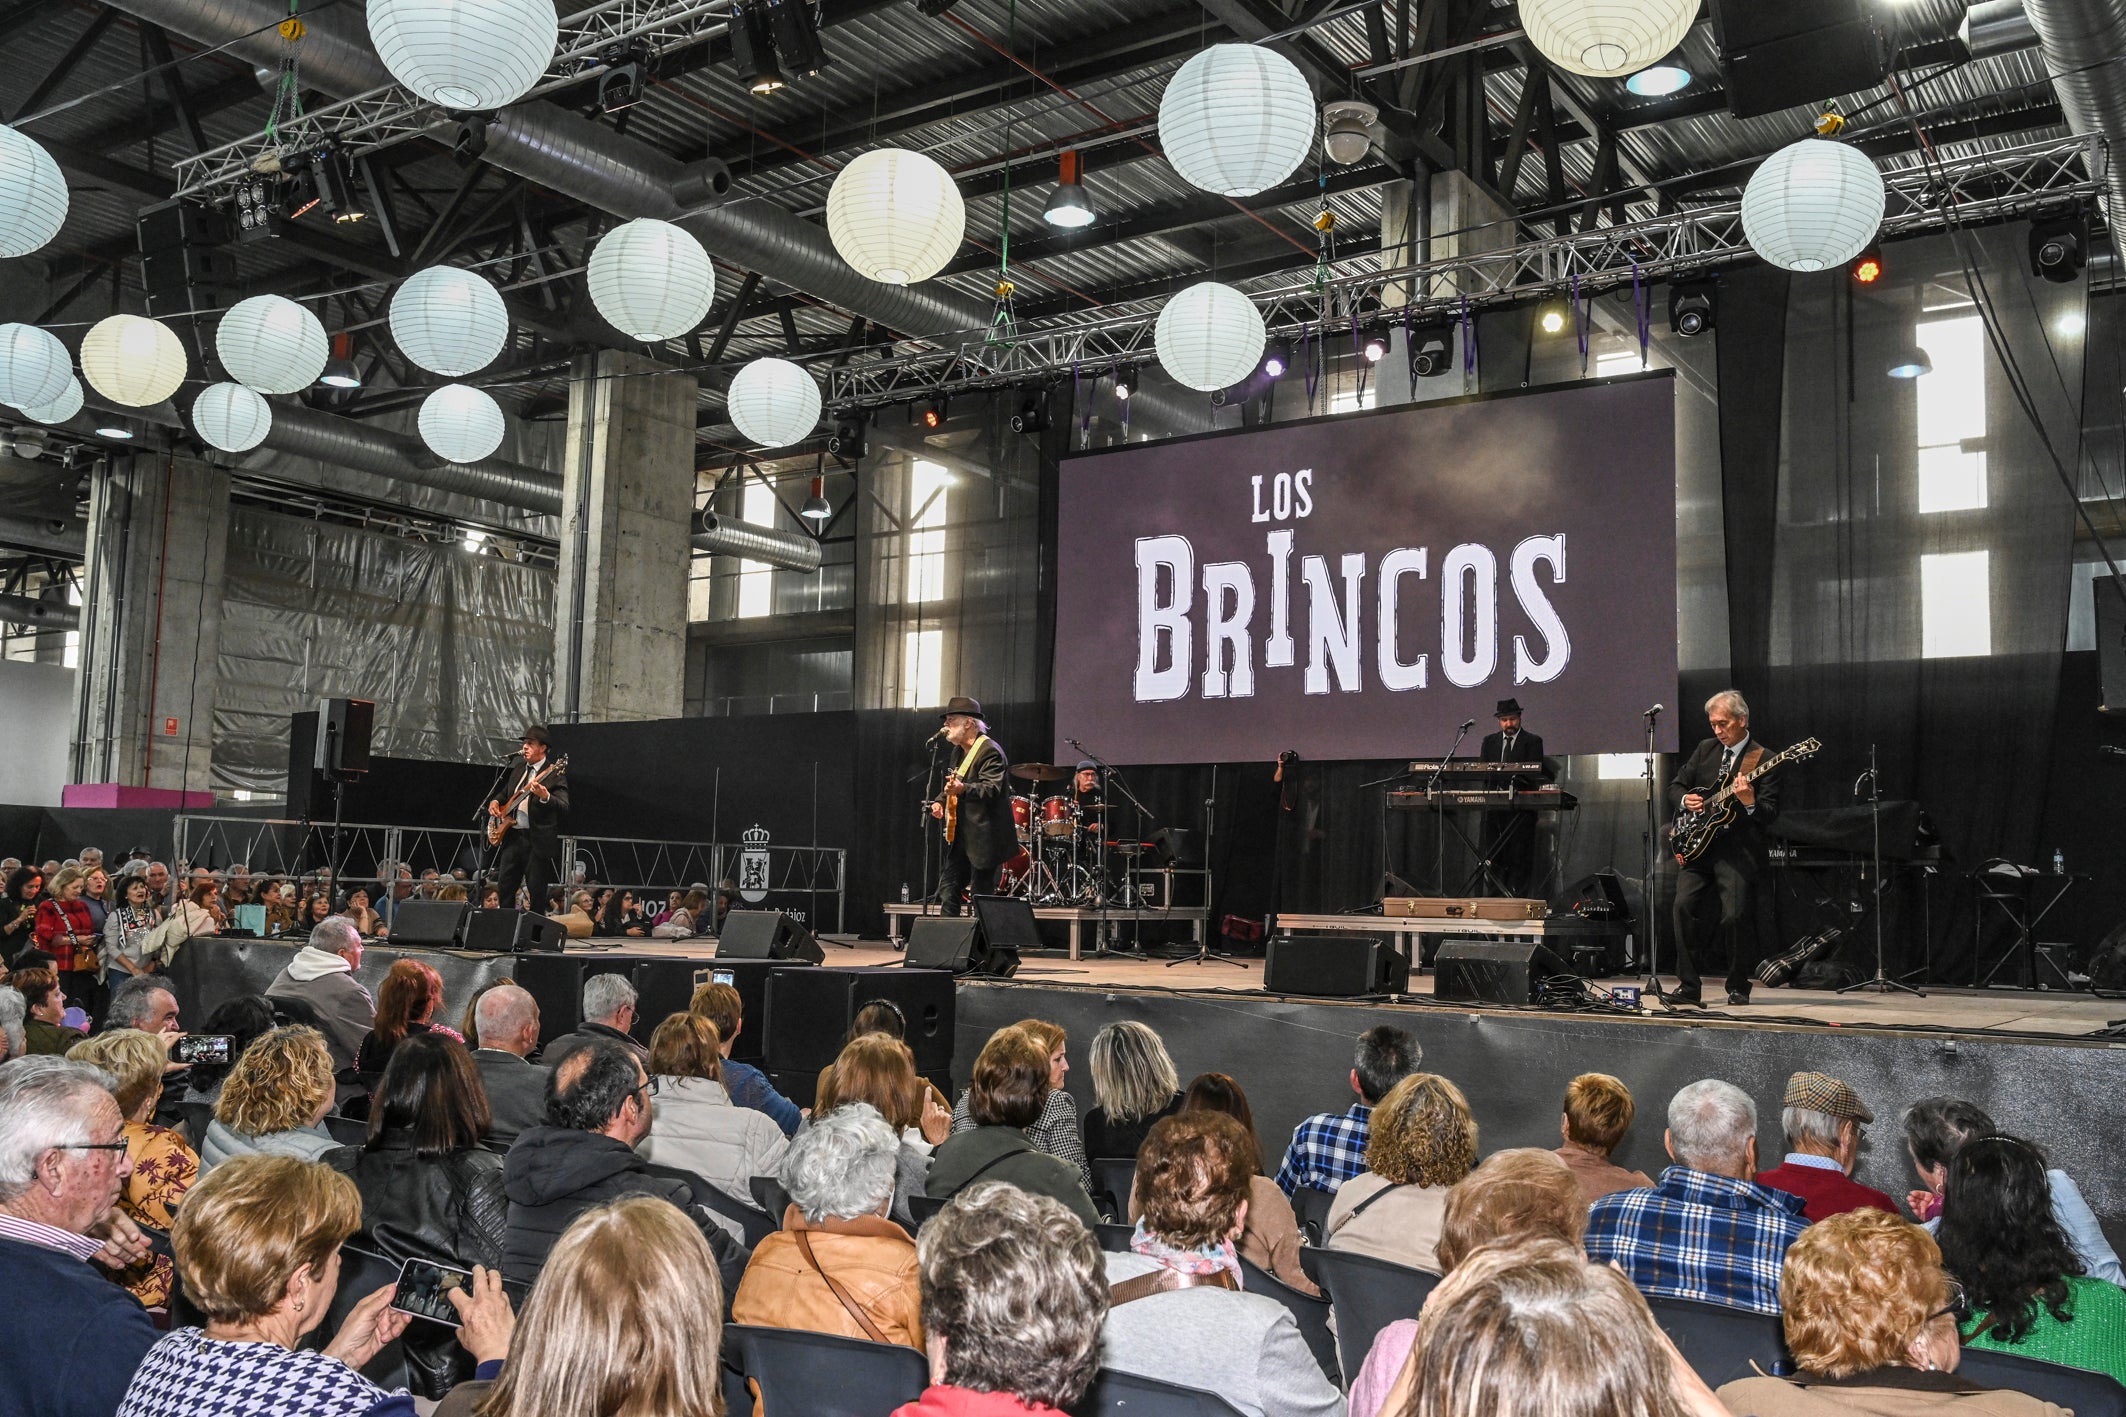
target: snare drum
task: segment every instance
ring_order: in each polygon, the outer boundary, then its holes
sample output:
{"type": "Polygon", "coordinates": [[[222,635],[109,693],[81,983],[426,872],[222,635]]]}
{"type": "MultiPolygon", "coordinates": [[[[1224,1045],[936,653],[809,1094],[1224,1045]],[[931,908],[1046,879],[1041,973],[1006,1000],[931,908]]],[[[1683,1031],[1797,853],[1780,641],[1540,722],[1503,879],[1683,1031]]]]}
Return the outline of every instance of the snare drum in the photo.
{"type": "Polygon", "coordinates": [[[1016,839],[1023,845],[1033,841],[1033,822],[1037,804],[1035,799],[1029,796],[1015,796],[1011,798],[1011,809],[1015,825],[1016,839]]]}
{"type": "Polygon", "coordinates": [[[1052,838],[1067,838],[1073,836],[1077,828],[1079,813],[1075,802],[1069,797],[1059,795],[1046,798],[1040,803],[1039,818],[1039,827],[1041,835],[1052,838]]]}

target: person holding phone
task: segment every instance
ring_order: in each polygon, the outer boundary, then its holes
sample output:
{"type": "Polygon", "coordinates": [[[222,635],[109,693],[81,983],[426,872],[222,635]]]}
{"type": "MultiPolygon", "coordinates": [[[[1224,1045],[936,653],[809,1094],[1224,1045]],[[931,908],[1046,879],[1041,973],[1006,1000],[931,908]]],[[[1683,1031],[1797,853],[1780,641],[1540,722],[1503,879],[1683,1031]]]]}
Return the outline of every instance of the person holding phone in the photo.
{"type": "MultiPolygon", "coordinates": [[[[167,1232],[179,1205],[199,1175],[199,1158],[182,1134],[174,1128],[155,1124],[153,1118],[163,1090],[164,1069],[170,1060],[158,1036],[130,1027],[117,1027],[72,1046],[67,1058],[99,1067],[114,1080],[113,1095],[124,1117],[122,1132],[131,1168],[118,1198],[119,1209],[137,1224],[167,1232]]],[[[146,1308],[160,1308],[169,1302],[174,1274],[169,1256],[151,1252],[116,1277],[146,1308]]]]}

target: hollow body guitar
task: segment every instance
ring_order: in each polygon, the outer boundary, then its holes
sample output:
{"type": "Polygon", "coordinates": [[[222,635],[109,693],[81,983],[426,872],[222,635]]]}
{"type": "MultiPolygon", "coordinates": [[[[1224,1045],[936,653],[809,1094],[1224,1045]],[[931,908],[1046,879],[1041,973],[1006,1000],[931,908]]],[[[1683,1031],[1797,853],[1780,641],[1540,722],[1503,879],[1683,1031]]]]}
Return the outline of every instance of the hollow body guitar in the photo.
{"type": "Polygon", "coordinates": [[[1741,814],[1734,790],[1743,783],[1753,783],[1783,764],[1812,757],[1821,750],[1820,740],[1809,738],[1763,760],[1755,768],[1737,775],[1733,781],[1706,796],[1698,811],[1680,810],[1671,823],[1667,839],[1668,848],[1679,864],[1687,864],[1702,857],[1724,831],[1734,824],[1741,814]]]}
{"type": "Polygon", "coordinates": [[[516,813],[530,793],[531,786],[547,780],[566,766],[567,756],[563,755],[549,760],[533,771],[504,804],[501,814],[491,816],[487,825],[487,838],[491,846],[499,845],[516,824],[516,813]]]}

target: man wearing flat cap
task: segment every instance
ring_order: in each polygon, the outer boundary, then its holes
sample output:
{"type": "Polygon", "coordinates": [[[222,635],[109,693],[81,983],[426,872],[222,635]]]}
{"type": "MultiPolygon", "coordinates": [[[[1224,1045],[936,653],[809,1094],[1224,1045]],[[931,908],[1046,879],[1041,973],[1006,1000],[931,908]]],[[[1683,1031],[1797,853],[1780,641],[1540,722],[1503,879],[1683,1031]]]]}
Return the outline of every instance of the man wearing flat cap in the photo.
{"type": "Polygon", "coordinates": [[[533,723],[523,731],[519,759],[505,774],[489,806],[489,814],[498,821],[508,818],[510,829],[500,844],[497,860],[499,902],[503,908],[515,907],[520,884],[528,889],[530,911],[541,914],[547,910],[549,892],[559,870],[559,825],[569,806],[566,765],[549,764],[550,742],[546,727],[533,723]],[[523,799],[510,808],[521,787],[525,789],[523,799]]]}
{"type": "MultiPolygon", "coordinates": [[[[1483,814],[1483,838],[1491,865],[1486,881],[1479,882],[1479,889],[1494,894],[1525,898],[1533,887],[1538,815],[1531,811],[1494,811],[1483,814]]],[[[1544,763],[1541,773],[1503,779],[1491,785],[1501,788],[1512,786],[1536,787],[1549,779],[1542,737],[1522,728],[1522,710],[1516,698],[1499,699],[1494,710],[1499,730],[1483,737],[1477,761],[1491,763],[1544,763]]]]}
{"type": "Polygon", "coordinates": [[[1019,851],[1006,777],[1008,761],[1002,748],[989,735],[979,702],[961,695],[951,698],[941,714],[943,736],[948,745],[946,786],[928,808],[932,816],[944,823],[947,840],[937,895],[943,914],[959,915],[968,896],[995,893],[999,867],[1019,851]]]}
{"type": "Polygon", "coordinates": [[[1756,1176],[1758,1183],[1805,1199],[1804,1217],[1813,1223],[1849,1211],[1872,1207],[1896,1215],[1899,1209],[1889,1195],[1851,1180],[1865,1127],[1874,1117],[1849,1084],[1819,1072],[1800,1072],[1790,1077],[1784,1097],[1782,1123],[1789,1150],[1783,1163],[1756,1176]]]}

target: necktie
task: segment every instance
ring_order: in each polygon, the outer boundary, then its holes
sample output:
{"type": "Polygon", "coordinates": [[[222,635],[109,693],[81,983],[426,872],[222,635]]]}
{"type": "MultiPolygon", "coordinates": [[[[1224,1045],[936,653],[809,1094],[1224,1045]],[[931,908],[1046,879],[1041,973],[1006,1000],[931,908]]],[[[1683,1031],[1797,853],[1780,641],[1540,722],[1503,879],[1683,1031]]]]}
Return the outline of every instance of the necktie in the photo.
{"type": "Polygon", "coordinates": [[[1517,739],[1517,732],[1507,734],[1503,750],[1503,761],[1514,761],[1514,746],[1517,739]]]}
{"type": "Polygon", "coordinates": [[[1723,752],[1720,774],[1721,781],[1726,782],[1731,781],[1736,759],[1736,749],[1727,747],[1723,752]]]}

